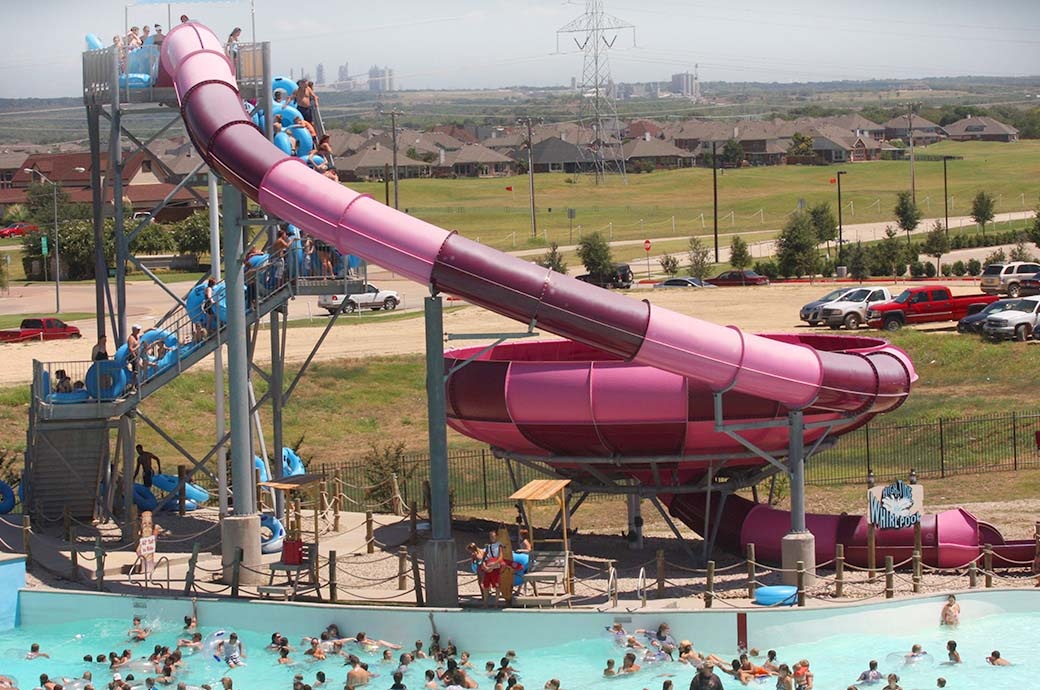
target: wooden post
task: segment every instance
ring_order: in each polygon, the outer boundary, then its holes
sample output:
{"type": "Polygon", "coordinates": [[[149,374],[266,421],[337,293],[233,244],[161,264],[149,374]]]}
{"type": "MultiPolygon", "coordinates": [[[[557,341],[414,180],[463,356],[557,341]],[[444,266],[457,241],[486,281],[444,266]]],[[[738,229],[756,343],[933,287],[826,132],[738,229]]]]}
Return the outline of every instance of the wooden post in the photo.
{"type": "Polygon", "coordinates": [[[232,567],[231,595],[234,599],[239,597],[240,574],[241,563],[243,559],[243,549],[239,546],[235,552],[232,567]]]}
{"type": "Polygon", "coordinates": [[[756,586],[755,582],[757,578],[755,559],[755,544],[749,543],[746,548],[747,572],[747,591],[749,600],[754,600],[755,596],[756,586]]]}
{"type": "Polygon", "coordinates": [[[804,561],[796,561],[797,606],[804,607],[805,605],[805,566],[804,561]]]}
{"type": "Polygon", "coordinates": [[[402,510],[400,493],[398,479],[398,475],[395,473],[391,473],[391,485],[392,493],[390,505],[392,513],[397,516],[401,515],[402,510]]]}
{"type": "Polygon", "coordinates": [[[178,477],[178,510],[181,517],[185,516],[186,512],[186,496],[187,474],[187,468],[183,465],[178,465],[177,475],[178,477]]]}
{"type": "Polygon", "coordinates": [[[922,530],[920,519],[914,525],[914,550],[920,554],[923,553],[922,530]]]}
{"type": "Polygon", "coordinates": [[[400,546],[398,554],[398,590],[403,591],[407,588],[408,560],[408,551],[406,547],[400,546]]]}
{"type": "MultiPolygon", "coordinates": [[[[253,471],[254,477],[254,484],[258,486],[261,482],[261,478],[260,469],[255,466],[253,471]]],[[[258,512],[262,510],[261,497],[262,491],[258,490],[256,492],[256,504],[254,507],[258,512]]]]}
{"type": "Polygon", "coordinates": [[[191,592],[194,587],[195,577],[195,572],[200,548],[198,542],[194,542],[192,553],[189,559],[187,571],[185,576],[184,595],[186,596],[191,592]]]}
{"type": "Polygon", "coordinates": [[[843,595],[844,579],[844,569],[845,563],[844,544],[836,543],[835,566],[835,596],[840,599],[843,595]]]}
{"type": "Polygon", "coordinates": [[[374,554],[374,536],[373,515],[372,511],[366,511],[365,519],[366,527],[366,549],[368,554],[374,554]]]}
{"type": "Polygon", "coordinates": [[[329,581],[328,585],[329,591],[329,598],[332,603],[337,603],[338,599],[337,566],[337,551],[331,550],[328,557],[329,575],[329,581]]]}
{"type": "Polygon", "coordinates": [[[420,578],[420,570],[418,561],[415,556],[414,552],[411,553],[411,564],[414,593],[415,591],[416,604],[419,608],[425,606],[421,579],[420,578]]]}
{"type": "Polygon", "coordinates": [[[31,524],[29,515],[23,515],[22,534],[23,550],[25,554],[25,566],[27,571],[29,570],[32,564],[31,541],[31,524]]]}
{"type": "Polygon", "coordinates": [[[705,608],[711,608],[713,601],[715,570],[715,560],[708,560],[706,568],[706,577],[704,599],[705,608]]]}
{"type": "Polygon", "coordinates": [[[663,548],[656,551],[656,557],[657,595],[658,598],[663,598],[665,593],[665,557],[663,548]]]}
{"type": "Polygon", "coordinates": [[[313,507],[313,516],[314,540],[315,548],[317,548],[320,533],[319,520],[320,507],[319,490],[320,484],[314,484],[313,507]]]}
{"type": "Polygon", "coordinates": [[[916,548],[912,555],[912,575],[913,591],[915,594],[919,594],[921,590],[921,553],[916,548]]]}
{"type": "Polygon", "coordinates": [[[417,505],[415,501],[411,501],[409,505],[410,532],[409,539],[409,544],[414,545],[418,542],[417,531],[417,505]]]}
{"type": "Polygon", "coordinates": [[[993,557],[992,545],[987,544],[984,546],[983,557],[984,579],[984,584],[986,588],[992,588],[993,584],[993,564],[992,555],[993,557]]]}
{"type": "Polygon", "coordinates": [[[338,533],[340,529],[341,494],[336,493],[333,499],[334,512],[333,527],[334,532],[338,533]]]}
{"type": "Polygon", "coordinates": [[[97,591],[103,591],[104,583],[104,569],[105,553],[102,547],[101,539],[100,535],[95,538],[95,578],[97,591]]]}
{"type": "Polygon", "coordinates": [[[968,569],[969,583],[969,587],[973,589],[977,587],[977,564],[976,560],[972,560],[969,564],[968,569]]]}
{"type": "Polygon", "coordinates": [[[78,570],[79,566],[78,561],[78,552],[76,542],[76,529],[75,525],[70,525],[69,530],[70,557],[71,563],[71,579],[77,583],[79,579],[79,574],[78,570]]]}
{"type": "Polygon", "coordinates": [[[886,599],[891,599],[894,595],[894,563],[893,558],[890,554],[885,557],[885,595],[886,599]]]}
{"type": "Polygon", "coordinates": [[[871,522],[867,527],[867,563],[869,582],[874,583],[876,576],[876,526],[871,522]]]}

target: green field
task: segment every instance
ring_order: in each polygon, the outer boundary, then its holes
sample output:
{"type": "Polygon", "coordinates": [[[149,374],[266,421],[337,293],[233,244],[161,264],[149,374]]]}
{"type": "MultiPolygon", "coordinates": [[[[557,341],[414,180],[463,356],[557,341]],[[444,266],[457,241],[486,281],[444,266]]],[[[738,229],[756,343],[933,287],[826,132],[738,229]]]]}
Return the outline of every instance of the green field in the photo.
{"type": "MultiPolygon", "coordinates": [[[[699,168],[627,176],[627,186],[617,177],[607,177],[604,183],[596,186],[592,177],[560,174],[536,174],[536,200],[539,237],[532,240],[526,178],[401,180],[400,208],[431,223],[504,250],[544,246],[547,239],[565,245],[577,242],[579,231],[611,233],[613,240],[677,237],[712,233],[712,170],[699,168]],[[576,209],[573,231],[567,215],[568,207],[576,209]]],[[[810,205],[824,200],[836,205],[836,187],[828,182],[838,169],[847,170],[842,186],[845,224],[892,221],[897,192],[910,188],[909,161],[880,161],[819,167],[783,166],[725,170],[719,177],[720,233],[777,230],[802,199],[810,205]]],[[[919,154],[963,156],[963,160],[948,161],[948,179],[952,216],[969,214],[971,198],[981,189],[998,198],[997,212],[1035,210],[1040,192],[1040,140],[1010,144],[979,142],[948,142],[918,149],[919,154]]],[[[917,200],[926,218],[943,215],[943,163],[920,161],[915,166],[917,200]]],[[[350,186],[384,200],[382,183],[354,183],[350,186]]]]}

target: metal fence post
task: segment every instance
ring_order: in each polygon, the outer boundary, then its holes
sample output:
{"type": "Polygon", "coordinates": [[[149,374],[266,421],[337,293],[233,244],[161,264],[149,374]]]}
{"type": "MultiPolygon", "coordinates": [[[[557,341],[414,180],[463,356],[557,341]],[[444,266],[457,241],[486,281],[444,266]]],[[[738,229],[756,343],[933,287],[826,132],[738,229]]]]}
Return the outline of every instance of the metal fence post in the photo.
{"type": "Polygon", "coordinates": [[[95,539],[95,572],[96,588],[98,592],[103,591],[104,585],[104,569],[105,553],[102,546],[101,537],[97,536],[95,539]]]}
{"type": "Polygon", "coordinates": [[[1018,471],[1018,457],[1017,434],[1017,415],[1016,411],[1012,411],[1012,433],[1013,455],[1013,470],[1018,471]]]}
{"type": "Polygon", "coordinates": [[[25,554],[25,566],[27,571],[31,569],[32,563],[31,534],[31,523],[29,515],[23,515],[22,530],[22,534],[23,550],[25,554]]]}
{"type": "Polygon", "coordinates": [[[487,466],[486,459],[486,450],[482,447],[480,453],[481,463],[481,467],[483,490],[483,501],[485,510],[489,509],[488,488],[487,466]]]}
{"type": "Polygon", "coordinates": [[[943,418],[941,416],[938,421],[939,431],[939,437],[940,451],[939,455],[940,463],[940,477],[944,479],[946,475],[945,470],[945,439],[943,418]]]}

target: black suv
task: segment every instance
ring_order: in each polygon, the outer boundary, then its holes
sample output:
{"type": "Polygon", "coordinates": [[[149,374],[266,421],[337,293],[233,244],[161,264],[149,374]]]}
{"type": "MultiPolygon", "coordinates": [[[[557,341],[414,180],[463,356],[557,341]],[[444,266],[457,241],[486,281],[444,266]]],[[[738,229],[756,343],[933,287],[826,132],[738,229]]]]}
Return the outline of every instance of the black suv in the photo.
{"type": "Polygon", "coordinates": [[[629,265],[625,264],[616,264],[611,272],[605,275],[600,275],[586,274],[577,276],[577,279],[604,288],[630,289],[633,283],[633,274],[629,265]]]}

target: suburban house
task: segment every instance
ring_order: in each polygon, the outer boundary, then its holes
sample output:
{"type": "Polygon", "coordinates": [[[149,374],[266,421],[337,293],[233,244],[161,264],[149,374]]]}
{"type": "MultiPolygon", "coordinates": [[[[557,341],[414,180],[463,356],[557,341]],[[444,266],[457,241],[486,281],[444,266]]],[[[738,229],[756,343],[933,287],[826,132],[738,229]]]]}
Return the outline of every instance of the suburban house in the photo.
{"type": "Polygon", "coordinates": [[[824,163],[858,162],[879,160],[882,146],[879,141],[870,137],[856,135],[848,130],[843,128],[831,125],[823,125],[810,130],[809,134],[813,141],[813,151],[817,162],[824,163]]]}
{"type": "Polygon", "coordinates": [[[558,137],[551,137],[535,143],[532,148],[532,160],[534,173],[551,172],[573,173],[594,170],[593,158],[591,154],[582,150],[579,146],[558,137]]]}
{"type": "Polygon", "coordinates": [[[653,138],[647,131],[642,138],[627,141],[622,148],[627,167],[634,169],[640,166],[646,167],[670,169],[692,166],[694,158],[693,154],[668,142],[653,138]]]}
{"type": "MultiPolygon", "coordinates": [[[[386,171],[393,167],[393,150],[389,147],[377,143],[366,146],[354,154],[337,161],[337,170],[341,180],[347,181],[366,180],[383,180],[386,171]]],[[[430,163],[411,158],[399,152],[397,156],[397,165],[399,179],[430,177],[430,163]]]]}
{"type": "Polygon", "coordinates": [[[349,156],[355,153],[362,148],[367,140],[365,136],[344,130],[338,129],[331,129],[326,132],[329,136],[329,144],[333,152],[333,156],[337,158],[349,156]]]}
{"type": "MultiPolygon", "coordinates": [[[[915,145],[927,145],[936,143],[946,136],[944,129],[938,125],[922,117],[914,115],[913,119],[913,140],[915,145]]],[[[885,133],[885,140],[900,140],[909,144],[909,115],[900,115],[884,123],[885,133]]]]}
{"type": "Polygon", "coordinates": [[[980,141],[1017,142],[1019,137],[1019,131],[1014,127],[1000,122],[990,117],[982,116],[969,116],[948,125],[944,128],[952,141],[980,141]]]}
{"type": "Polygon", "coordinates": [[[14,175],[24,167],[24,163],[30,154],[26,152],[10,151],[4,151],[0,152],[0,189],[11,189],[14,175]]]}
{"type": "Polygon", "coordinates": [[[515,174],[517,165],[515,160],[503,154],[478,144],[468,144],[457,150],[451,151],[441,150],[438,161],[433,164],[433,175],[440,177],[495,177],[515,174]]]}

